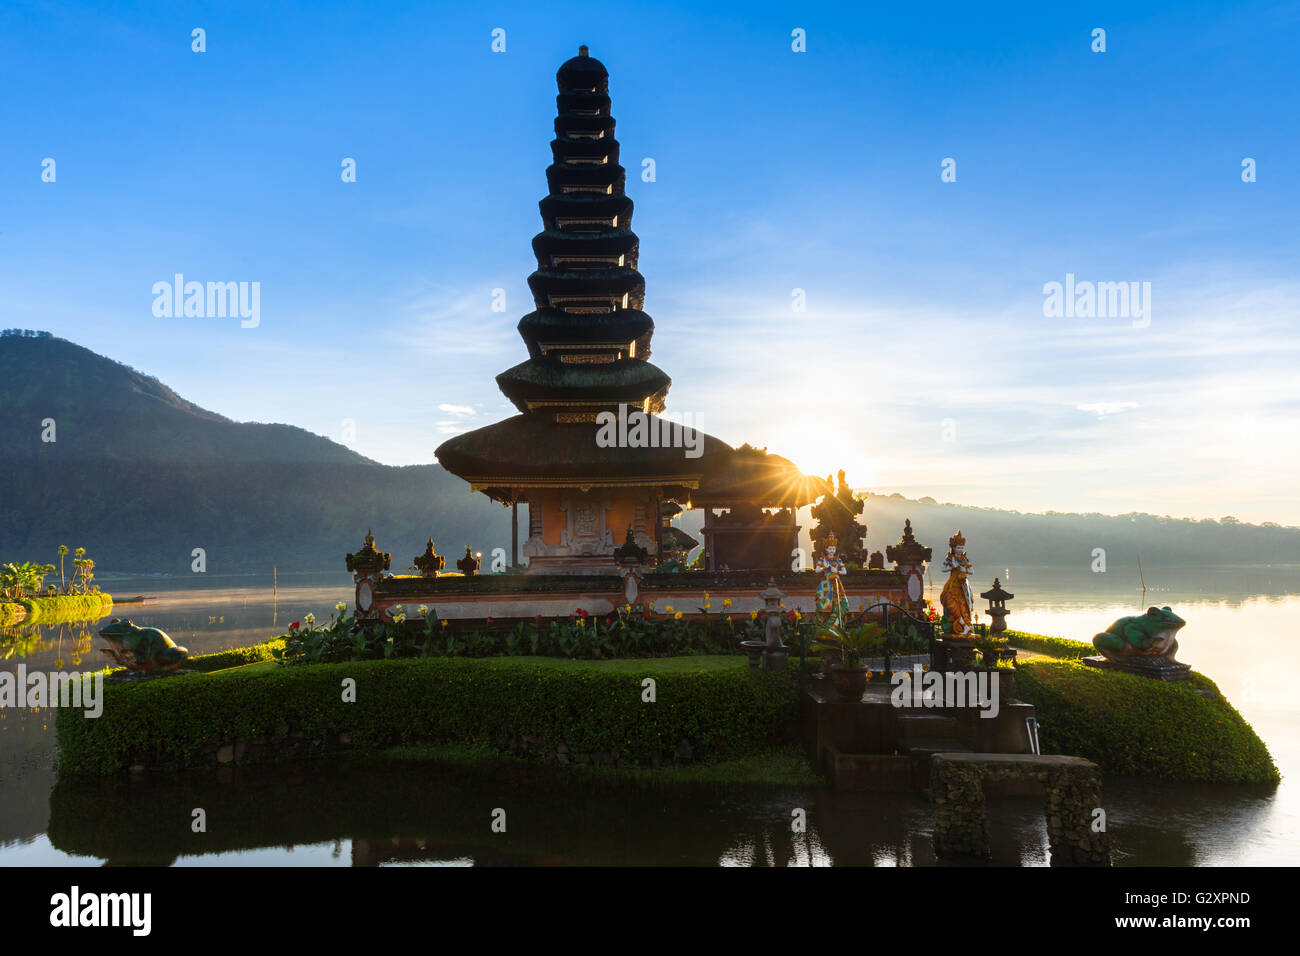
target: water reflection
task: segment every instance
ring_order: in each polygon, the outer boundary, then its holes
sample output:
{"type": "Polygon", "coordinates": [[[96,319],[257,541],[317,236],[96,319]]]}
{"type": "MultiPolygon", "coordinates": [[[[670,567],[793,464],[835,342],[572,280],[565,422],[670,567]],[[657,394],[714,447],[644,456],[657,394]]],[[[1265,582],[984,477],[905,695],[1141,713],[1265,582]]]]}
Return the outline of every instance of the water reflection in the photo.
{"type": "MultiPolygon", "coordinates": [[[[135,778],[63,778],[51,793],[48,839],[58,853],[101,860],[110,865],[171,865],[196,858],[295,863],[305,847],[315,860],[328,845],[336,863],[345,855],[352,865],[728,865],[732,866],[935,865],[929,830],[930,808],[924,795],[839,794],[817,789],[696,786],[651,787],[604,780],[549,767],[508,765],[481,768],[360,762],[341,765],[206,771],[135,778]],[[191,810],[198,805],[206,810],[207,833],[191,832],[191,810]],[[807,829],[797,834],[790,824],[795,808],[807,811],[807,829]],[[492,832],[495,810],[505,810],[506,832],[492,832]]],[[[1023,833],[1012,828],[995,841],[995,862],[1020,864],[1023,833]]]]}
{"type": "MultiPolygon", "coordinates": [[[[492,768],[370,762],[285,768],[249,768],[133,778],[67,778],[59,780],[50,797],[47,853],[65,860],[113,865],[473,865],[974,866],[976,861],[939,861],[932,850],[932,810],[924,794],[850,794],[809,788],[629,785],[548,767],[505,764],[492,768]],[[191,811],[200,805],[206,812],[207,832],[193,833],[191,811]],[[795,809],[806,811],[807,829],[799,834],[789,825],[795,809]],[[505,810],[506,831],[494,833],[491,823],[496,810],[505,810]]],[[[1122,780],[1108,782],[1106,798],[1117,865],[1199,865],[1229,863],[1239,842],[1271,838],[1262,823],[1269,813],[1266,792],[1234,787],[1183,787],[1122,780]]],[[[1041,799],[1010,796],[988,800],[993,865],[1044,866],[1050,863],[1041,799]]]]}

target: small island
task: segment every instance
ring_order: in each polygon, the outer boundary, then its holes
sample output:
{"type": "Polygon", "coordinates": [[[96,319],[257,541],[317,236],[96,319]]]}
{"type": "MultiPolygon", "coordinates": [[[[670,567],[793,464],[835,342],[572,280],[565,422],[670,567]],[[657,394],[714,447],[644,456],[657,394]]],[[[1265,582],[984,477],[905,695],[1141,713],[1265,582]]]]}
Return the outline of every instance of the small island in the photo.
{"type": "Polygon", "coordinates": [[[87,556],[85,548],[78,547],[72,553],[71,574],[65,575],[64,559],[71,552],[61,544],[58,549],[59,564],[39,564],[27,561],[20,564],[11,562],[0,565],[0,627],[23,623],[53,623],[82,620],[93,620],[110,613],[113,603],[112,596],[103,592],[93,583],[95,562],[87,556]],[[58,571],[59,582],[46,585],[46,579],[58,571]]]}

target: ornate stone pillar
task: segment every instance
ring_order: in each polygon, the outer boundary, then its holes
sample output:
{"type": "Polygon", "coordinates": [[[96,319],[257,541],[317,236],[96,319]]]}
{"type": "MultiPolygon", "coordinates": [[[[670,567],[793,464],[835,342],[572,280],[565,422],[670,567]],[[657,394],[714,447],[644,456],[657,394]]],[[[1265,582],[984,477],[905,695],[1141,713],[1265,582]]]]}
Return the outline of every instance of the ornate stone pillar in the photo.
{"type": "Polygon", "coordinates": [[[354,554],[350,553],[346,555],[347,570],[353,573],[354,581],[356,586],[354,619],[360,621],[379,620],[379,614],[374,608],[374,591],[381,578],[382,572],[390,568],[391,554],[378,552],[375,546],[373,535],[368,529],[363,548],[354,554]]]}
{"type": "Polygon", "coordinates": [[[905,605],[910,612],[919,616],[924,612],[924,576],[926,563],[931,560],[932,548],[923,546],[915,539],[909,519],[907,518],[901,540],[896,544],[887,546],[886,555],[889,561],[893,563],[899,574],[903,576],[906,596],[905,605]]]}

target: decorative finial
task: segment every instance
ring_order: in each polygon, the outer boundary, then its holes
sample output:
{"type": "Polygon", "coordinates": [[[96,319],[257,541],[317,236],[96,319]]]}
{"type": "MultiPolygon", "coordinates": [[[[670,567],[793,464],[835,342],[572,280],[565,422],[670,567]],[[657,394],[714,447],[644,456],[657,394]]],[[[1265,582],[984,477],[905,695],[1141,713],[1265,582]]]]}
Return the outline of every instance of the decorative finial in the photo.
{"type": "Polygon", "coordinates": [[[589,54],[588,46],[584,45],[580,45],[578,55],[581,57],[587,57],[589,54]]]}

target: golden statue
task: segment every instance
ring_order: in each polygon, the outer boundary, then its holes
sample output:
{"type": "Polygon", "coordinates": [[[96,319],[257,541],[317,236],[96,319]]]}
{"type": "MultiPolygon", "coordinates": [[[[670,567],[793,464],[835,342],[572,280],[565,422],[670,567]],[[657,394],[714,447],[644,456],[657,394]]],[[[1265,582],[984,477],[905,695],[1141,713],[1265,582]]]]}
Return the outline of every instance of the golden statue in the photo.
{"type": "Polygon", "coordinates": [[[967,579],[973,567],[965,552],[965,540],[960,530],[949,540],[950,550],[941,567],[951,575],[940,593],[940,602],[951,623],[951,635],[959,637],[972,635],[972,596],[967,579]]]}

